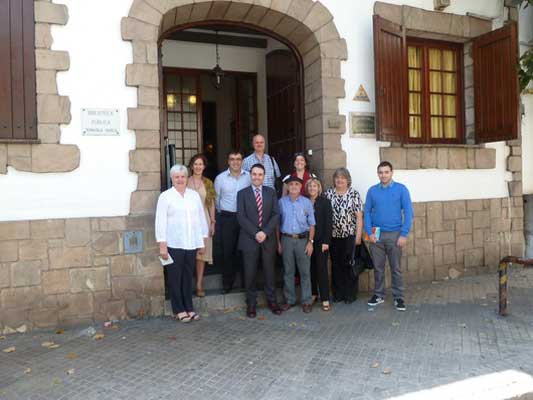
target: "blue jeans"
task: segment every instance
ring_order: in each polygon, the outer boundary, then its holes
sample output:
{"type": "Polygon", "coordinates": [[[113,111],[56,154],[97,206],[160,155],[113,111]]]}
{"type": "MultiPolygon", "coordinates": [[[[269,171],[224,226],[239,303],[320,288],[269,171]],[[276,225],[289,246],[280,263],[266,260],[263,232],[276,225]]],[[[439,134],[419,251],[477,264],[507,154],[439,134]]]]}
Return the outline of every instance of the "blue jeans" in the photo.
{"type": "Polygon", "coordinates": [[[296,303],[295,284],[294,280],[295,272],[295,267],[297,267],[300,275],[301,295],[301,304],[311,304],[311,290],[310,267],[310,257],[305,253],[305,249],[308,242],[308,238],[296,239],[285,236],[281,236],[282,250],[282,256],[284,267],[284,293],[287,304],[293,305],[296,303]]]}

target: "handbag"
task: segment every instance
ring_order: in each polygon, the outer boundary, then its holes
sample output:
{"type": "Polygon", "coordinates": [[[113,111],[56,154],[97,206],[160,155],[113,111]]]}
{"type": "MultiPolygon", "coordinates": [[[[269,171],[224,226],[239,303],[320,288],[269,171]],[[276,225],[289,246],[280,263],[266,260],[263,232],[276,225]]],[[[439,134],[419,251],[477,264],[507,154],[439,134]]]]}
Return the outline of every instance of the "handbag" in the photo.
{"type": "Polygon", "coordinates": [[[354,277],[358,277],[361,273],[368,269],[369,270],[373,269],[374,265],[369,251],[365,243],[363,242],[359,245],[354,245],[352,252],[347,264],[350,269],[351,273],[354,277]]]}

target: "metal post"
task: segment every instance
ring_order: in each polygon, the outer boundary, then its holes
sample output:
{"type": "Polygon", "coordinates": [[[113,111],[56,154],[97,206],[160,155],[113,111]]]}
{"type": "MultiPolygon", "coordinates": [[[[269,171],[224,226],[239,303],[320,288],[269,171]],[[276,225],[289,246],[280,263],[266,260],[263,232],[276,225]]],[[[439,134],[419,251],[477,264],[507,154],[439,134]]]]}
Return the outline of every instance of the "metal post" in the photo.
{"type": "Polygon", "coordinates": [[[508,273],[508,263],[502,260],[499,265],[499,316],[508,316],[507,309],[507,295],[508,273]]]}

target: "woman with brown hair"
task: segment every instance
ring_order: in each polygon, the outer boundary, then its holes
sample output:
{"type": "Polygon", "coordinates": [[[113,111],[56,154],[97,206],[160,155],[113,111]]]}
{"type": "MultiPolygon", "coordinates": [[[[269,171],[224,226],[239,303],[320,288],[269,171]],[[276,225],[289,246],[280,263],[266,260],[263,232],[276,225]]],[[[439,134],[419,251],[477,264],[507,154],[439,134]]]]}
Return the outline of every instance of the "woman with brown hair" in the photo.
{"type": "MultiPolygon", "coordinates": [[[[292,162],[293,169],[290,176],[295,176],[299,178],[303,181],[301,192],[301,196],[308,196],[305,192],[305,188],[308,181],[313,175],[309,170],[309,162],[304,152],[298,152],[293,155],[292,162]]],[[[286,184],[283,184],[282,192],[282,196],[288,195],[288,189],[286,184]]]]}
{"type": "Polygon", "coordinates": [[[209,237],[205,239],[205,250],[201,253],[197,253],[196,266],[196,274],[197,278],[196,287],[196,295],[203,298],[205,294],[203,287],[203,278],[205,267],[205,263],[213,263],[212,250],[212,241],[215,225],[215,202],[216,194],[213,183],[211,180],[203,176],[205,170],[207,166],[207,158],[202,154],[196,154],[190,159],[189,168],[191,172],[191,176],[187,183],[187,187],[196,191],[200,195],[204,208],[206,218],[209,228],[209,237]]]}

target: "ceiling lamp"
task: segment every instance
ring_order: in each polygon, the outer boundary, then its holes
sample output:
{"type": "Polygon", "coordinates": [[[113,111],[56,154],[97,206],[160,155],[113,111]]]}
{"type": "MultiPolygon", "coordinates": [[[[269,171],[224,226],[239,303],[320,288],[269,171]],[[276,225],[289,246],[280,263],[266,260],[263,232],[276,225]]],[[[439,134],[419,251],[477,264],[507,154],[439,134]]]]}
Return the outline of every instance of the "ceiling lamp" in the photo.
{"type": "Polygon", "coordinates": [[[216,31],[216,38],[215,42],[216,52],[216,65],[212,70],[212,77],[211,75],[213,85],[217,90],[220,89],[222,82],[222,78],[223,78],[225,74],[221,67],[219,66],[220,56],[219,58],[218,36],[218,31],[216,31]]]}

